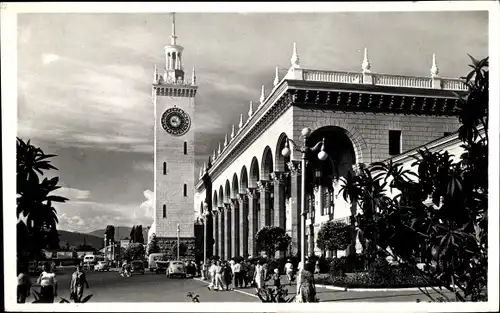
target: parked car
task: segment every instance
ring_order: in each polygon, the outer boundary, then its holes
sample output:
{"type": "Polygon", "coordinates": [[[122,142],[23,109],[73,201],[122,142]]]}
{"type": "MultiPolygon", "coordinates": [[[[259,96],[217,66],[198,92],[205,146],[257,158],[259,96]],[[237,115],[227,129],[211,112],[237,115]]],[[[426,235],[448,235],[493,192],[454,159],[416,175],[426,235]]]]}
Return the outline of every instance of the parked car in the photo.
{"type": "Polygon", "coordinates": [[[105,261],[98,261],[94,268],[95,271],[109,271],[110,269],[108,263],[105,261]]]}
{"type": "Polygon", "coordinates": [[[169,278],[171,278],[173,276],[179,276],[185,278],[186,278],[187,275],[186,270],[186,266],[184,262],[180,261],[174,261],[170,262],[169,266],[166,272],[166,276],[169,278]]]}
{"type": "Polygon", "coordinates": [[[156,264],[155,271],[157,274],[160,273],[166,272],[169,266],[169,261],[156,261],[156,264]]]}
{"type": "Polygon", "coordinates": [[[134,274],[145,274],[145,271],[144,262],[139,260],[135,260],[131,262],[131,273],[134,274]]]}

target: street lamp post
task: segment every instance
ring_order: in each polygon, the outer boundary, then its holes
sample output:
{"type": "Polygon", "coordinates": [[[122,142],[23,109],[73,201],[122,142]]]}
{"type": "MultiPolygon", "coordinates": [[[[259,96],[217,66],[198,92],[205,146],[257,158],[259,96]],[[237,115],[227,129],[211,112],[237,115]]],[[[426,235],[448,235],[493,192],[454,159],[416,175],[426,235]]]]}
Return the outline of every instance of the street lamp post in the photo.
{"type": "Polygon", "coordinates": [[[178,222],[177,227],[177,261],[179,261],[180,257],[180,236],[179,238],[180,234],[180,225],[178,222]]]}
{"type": "Polygon", "coordinates": [[[291,151],[289,147],[289,143],[292,144],[295,151],[301,152],[301,221],[301,262],[303,267],[305,264],[305,244],[306,200],[306,168],[307,154],[310,152],[315,152],[319,150],[318,157],[323,162],[328,156],[324,149],[324,138],[314,146],[310,148],[307,145],[307,139],[312,132],[310,128],[306,127],[301,132],[303,144],[302,146],[297,145],[292,139],[288,138],[285,143],[285,147],[282,151],[282,155],[285,157],[290,157],[291,151]]]}

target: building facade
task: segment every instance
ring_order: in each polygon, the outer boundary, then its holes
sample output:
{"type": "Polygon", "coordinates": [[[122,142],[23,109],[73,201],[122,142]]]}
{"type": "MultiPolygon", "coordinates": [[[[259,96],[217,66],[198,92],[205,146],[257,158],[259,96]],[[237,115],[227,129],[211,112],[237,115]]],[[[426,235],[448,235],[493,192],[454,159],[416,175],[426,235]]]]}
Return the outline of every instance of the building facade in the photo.
{"type": "Polygon", "coordinates": [[[182,58],[184,48],[177,44],[177,37],[175,31],[175,17],[173,14],[171,43],[164,48],[165,56],[165,68],[158,70],[155,65],[152,86],[152,99],[154,107],[154,206],[154,221],[148,232],[148,237],[155,234],[162,251],[176,256],[177,240],[179,236],[184,252],[184,256],[193,256],[195,242],[194,227],[195,215],[193,210],[195,177],[195,157],[194,152],[195,134],[192,125],[195,112],[195,100],[197,89],[194,68],[191,79],[185,75],[182,58]]]}
{"type": "Polygon", "coordinates": [[[464,92],[466,87],[461,80],[441,78],[434,55],[429,77],[418,77],[372,73],[366,49],[360,72],[344,72],[301,68],[295,44],[290,67],[280,78],[280,69],[276,69],[273,89],[267,93],[262,87],[259,104],[250,101],[248,112],[240,115],[240,120],[213,153],[211,160],[200,169],[199,180],[196,184],[195,209],[201,215],[207,214],[207,237],[214,239],[212,244],[207,244],[207,254],[220,256],[225,259],[236,256],[255,256],[260,254],[255,244],[255,235],[262,227],[272,225],[284,228],[293,240],[287,255],[300,253],[301,174],[305,172],[306,214],[306,254],[322,254],[315,244],[318,231],[322,224],[330,220],[347,220],[351,214],[351,205],[338,195],[340,178],[344,177],[360,163],[368,164],[390,158],[455,132],[458,128],[456,93],[464,92]],[[325,161],[318,160],[317,153],[308,153],[305,171],[301,169],[301,153],[293,147],[304,144],[300,133],[305,126],[313,130],[305,143],[311,147],[317,144],[328,156],[325,161]],[[288,143],[292,154],[286,157],[281,153],[288,143]]]}

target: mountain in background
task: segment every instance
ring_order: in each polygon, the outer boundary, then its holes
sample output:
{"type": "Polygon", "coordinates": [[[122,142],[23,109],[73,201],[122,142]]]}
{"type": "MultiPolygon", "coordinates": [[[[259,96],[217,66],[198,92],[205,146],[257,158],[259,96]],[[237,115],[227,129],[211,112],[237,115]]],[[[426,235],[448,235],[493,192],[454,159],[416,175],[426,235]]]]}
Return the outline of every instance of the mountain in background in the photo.
{"type": "MultiPolygon", "coordinates": [[[[130,233],[132,229],[132,227],[120,226],[115,226],[115,241],[123,240],[127,237],[128,238],[130,238],[130,233]]],[[[96,230],[89,233],[87,234],[99,237],[104,238],[105,230],[106,229],[98,229],[100,230],[96,230]]],[[[146,243],[147,241],[148,235],[146,226],[143,225],[143,237],[145,240],[146,243]]]]}
{"type": "Polygon", "coordinates": [[[60,246],[62,247],[66,245],[67,241],[70,247],[77,247],[84,244],[90,245],[97,249],[101,249],[104,245],[104,241],[103,237],[95,236],[96,235],[74,232],[66,231],[62,230],[58,230],[60,242],[60,246]]]}

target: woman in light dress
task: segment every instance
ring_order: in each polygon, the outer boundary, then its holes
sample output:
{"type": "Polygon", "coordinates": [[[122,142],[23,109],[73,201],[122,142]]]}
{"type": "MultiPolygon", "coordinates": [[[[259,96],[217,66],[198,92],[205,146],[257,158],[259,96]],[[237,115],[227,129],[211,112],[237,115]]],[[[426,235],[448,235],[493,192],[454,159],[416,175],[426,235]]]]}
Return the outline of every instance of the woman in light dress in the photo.
{"type": "Polygon", "coordinates": [[[306,303],[317,302],[316,295],[316,291],[313,270],[314,272],[314,266],[312,263],[306,262],[304,266],[299,275],[300,277],[300,283],[297,289],[298,289],[297,302],[306,303]]]}
{"type": "Polygon", "coordinates": [[[258,264],[257,264],[255,268],[254,279],[253,279],[257,286],[257,290],[259,290],[263,288],[264,286],[264,269],[263,265],[264,261],[262,260],[260,260],[258,264]]]}

